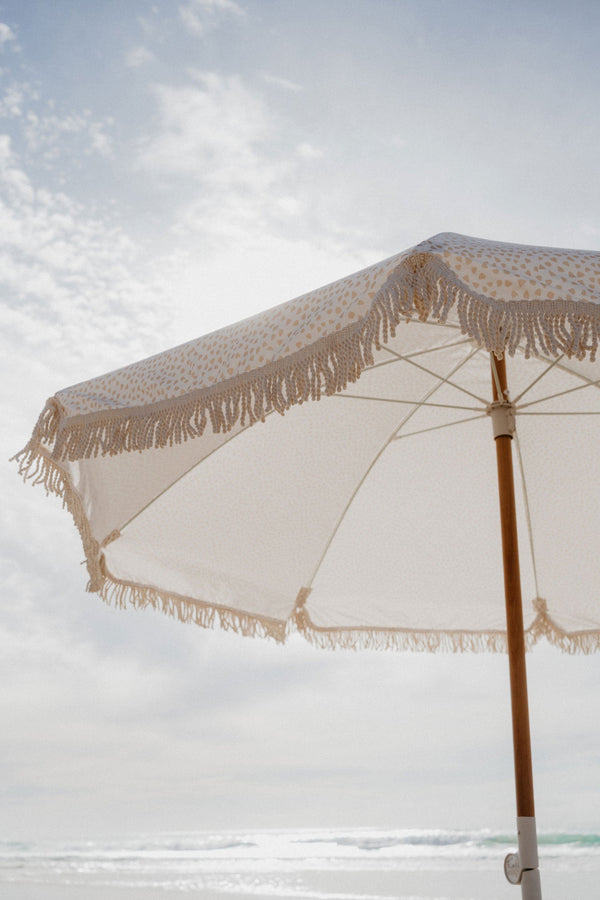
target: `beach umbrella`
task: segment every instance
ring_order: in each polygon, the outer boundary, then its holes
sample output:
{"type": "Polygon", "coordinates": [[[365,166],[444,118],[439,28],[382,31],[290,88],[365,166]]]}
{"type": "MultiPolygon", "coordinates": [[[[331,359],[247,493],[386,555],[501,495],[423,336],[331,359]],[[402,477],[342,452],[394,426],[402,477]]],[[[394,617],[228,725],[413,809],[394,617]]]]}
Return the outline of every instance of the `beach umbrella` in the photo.
{"type": "Polygon", "coordinates": [[[46,404],[27,447],[17,456],[22,474],[62,497],[81,533],[90,577],[89,588],[117,606],[154,607],[181,619],[284,640],[294,630],[319,646],[508,651],[509,658],[517,797],[518,852],[506,858],[505,873],[528,900],[540,897],[524,651],[542,637],[569,653],[600,648],[598,454],[600,434],[600,367],[596,361],[600,327],[600,253],[515,245],[443,233],[389,259],[239,323],[137,363],[58,392],[46,404]]]}

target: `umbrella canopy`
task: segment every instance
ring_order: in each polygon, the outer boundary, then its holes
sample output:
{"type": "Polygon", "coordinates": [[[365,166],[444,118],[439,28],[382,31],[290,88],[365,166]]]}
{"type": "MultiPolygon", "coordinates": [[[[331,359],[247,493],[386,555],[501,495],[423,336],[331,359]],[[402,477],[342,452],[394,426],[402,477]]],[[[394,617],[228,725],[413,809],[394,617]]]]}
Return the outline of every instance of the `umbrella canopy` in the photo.
{"type": "Polygon", "coordinates": [[[122,369],[63,390],[48,401],[27,447],[19,455],[21,473],[63,497],[81,531],[91,587],[111,603],[158,607],[185,620],[283,639],[293,627],[319,645],[509,650],[519,850],[504,861],[507,880],[521,885],[523,900],[540,900],[524,647],[543,636],[568,651],[600,648],[599,505],[600,372],[595,362],[600,327],[600,253],[511,245],[443,233],[383,262],[233,326],[122,369]],[[500,509],[497,516],[496,472],[489,444],[495,438],[500,509]],[[512,441],[517,448],[517,491],[513,469],[512,441]]]}
{"type": "Polygon", "coordinates": [[[22,473],[63,497],[82,535],[92,589],[110,603],[155,607],[184,619],[282,639],[294,628],[319,645],[504,650],[506,638],[495,465],[491,444],[493,398],[489,354],[508,355],[509,416],[516,415],[517,513],[520,534],[525,638],[529,646],[542,636],[564,649],[589,651],[600,647],[599,559],[600,507],[595,493],[600,474],[600,369],[595,360],[600,328],[600,253],[521,246],[443,233],[371,267],[256,316],[143,361],[61,391],[48,401],[27,447],[18,455],[22,473]]]}

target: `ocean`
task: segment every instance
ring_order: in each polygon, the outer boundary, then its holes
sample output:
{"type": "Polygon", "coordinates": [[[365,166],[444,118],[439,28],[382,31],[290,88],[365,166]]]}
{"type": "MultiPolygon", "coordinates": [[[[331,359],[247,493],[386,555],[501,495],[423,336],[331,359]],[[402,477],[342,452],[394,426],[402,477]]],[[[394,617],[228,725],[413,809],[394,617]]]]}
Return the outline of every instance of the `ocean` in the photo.
{"type": "MultiPolygon", "coordinates": [[[[274,900],[493,900],[520,897],[520,889],[506,883],[502,869],[504,856],[516,848],[514,836],[491,831],[352,829],[276,830],[142,834],[108,841],[0,842],[0,896],[5,900],[165,900],[181,895],[200,900],[248,900],[253,897],[274,900]]],[[[549,833],[539,835],[543,900],[600,900],[600,834],[549,833]]]]}

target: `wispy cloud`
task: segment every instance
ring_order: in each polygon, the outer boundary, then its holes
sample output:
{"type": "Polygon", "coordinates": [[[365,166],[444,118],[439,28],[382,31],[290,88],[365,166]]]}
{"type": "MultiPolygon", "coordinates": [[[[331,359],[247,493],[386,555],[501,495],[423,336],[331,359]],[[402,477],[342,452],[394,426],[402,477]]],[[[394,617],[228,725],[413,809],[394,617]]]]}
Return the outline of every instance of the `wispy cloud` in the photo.
{"type": "Polygon", "coordinates": [[[26,114],[23,131],[29,151],[38,154],[47,162],[55,159],[63,152],[65,141],[72,149],[76,138],[81,140],[80,150],[87,155],[95,153],[104,157],[110,157],[112,153],[112,141],[108,130],[112,123],[111,119],[97,121],[93,119],[90,112],[64,114],[50,113],[39,113],[31,110],[26,114]]]}
{"type": "Polygon", "coordinates": [[[37,91],[27,82],[20,82],[15,80],[9,83],[0,96],[0,117],[5,118],[15,118],[23,115],[27,104],[38,99],[37,91]]]}
{"type": "Polygon", "coordinates": [[[263,182],[266,175],[259,161],[257,147],[268,138],[271,128],[270,115],[261,97],[247,88],[238,76],[222,76],[215,73],[193,72],[194,81],[181,86],[156,85],[154,89],[159,115],[159,129],[157,134],[147,139],[140,149],[138,161],[141,168],[172,176],[190,176],[215,183],[263,182]]]}
{"type": "Polygon", "coordinates": [[[233,0],[189,0],[189,2],[180,5],[178,9],[181,20],[186,28],[191,34],[202,37],[217,24],[221,15],[245,16],[245,9],[233,0]]]}
{"type": "Polygon", "coordinates": [[[113,122],[111,118],[95,119],[89,109],[82,112],[65,112],[57,110],[53,102],[43,101],[39,88],[30,82],[9,77],[0,93],[0,119],[12,120],[16,128],[14,136],[17,141],[22,141],[27,151],[35,160],[37,164],[43,163],[48,164],[55,160],[62,154],[69,153],[74,157],[78,155],[88,156],[94,154],[107,158],[112,155],[112,142],[110,131],[113,122]]]}
{"type": "Polygon", "coordinates": [[[16,42],[16,35],[12,28],[8,25],[4,23],[0,22],[0,48],[6,44],[10,42],[16,42]]]}
{"type": "Polygon", "coordinates": [[[297,83],[282,77],[270,74],[271,73],[263,72],[262,77],[266,83],[288,91],[296,93],[304,90],[303,86],[297,83]]]}
{"type": "Polygon", "coordinates": [[[196,242],[200,233],[209,243],[240,240],[246,245],[249,235],[264,234],[274,220],[288,221],[302,206],[288,200],[280,205],[281,197],[290,193],[286,180],[299,162],[278,148],[278,123],[261,94],[244,84],[240,77],[194,72],[192,81],[180,86],[155,85],[154,92],[158,108],[158,129],[140,145],[137,161],[138,169],[152,173],[155,185],[168,186],[172,198],[178,196],[177,215],[172,228],[179,242],[194,235],[196,242]]]}
{"type": "Polygon", "coordinates": [[[323,155],[323,151],[309,142],[305,141],[298,145],[296,153],[302,158],[308,160],[321,158],[323,155]]]}
{"type": "Polygon", "coordinates": [[[160,346],[160,332],[165,330],[165,316],[160,313],[164,301],[161,283],[153,280],[144,261],[145,254],[108,216],[89,213],[84,206],[63,193],[48,190],[29,176],[7,136],[0,137],[0,227],[4,236],[0,257],[0,290],[4,299],[0,309],[0,371],[5,383],[26,384],[33,358],[36,370],[47,369],[47,378],[65,383],[78,380],[92,371],[113,367],[120,359],[140,357],[160,346]],[[21,348],[15,359],[14,347],[21,348]],[[88,356],[93,347],[93,360],[88,356]]]}
{"type": "MultiPolygon", "coordinates": [[[[238,77],[194,70],[188,73],[188,80],[182,84],[156,84],[153,88],[158,117],[151,133],[139,143],[136,164],[139,172],[152,174],[153,190],[168,196],[173,216],[170,232],[180,248],[196,248],[200,239],[205,250],[219,254],[224,246],[235,247],[238,254],[251,250],[261,262],[266,248],[284,259],[288,254],[303,257],[304,235],[310,233],[314,258],[327,248],[330,260],[347,259],[349,268],[356,264],[358,248],[362,243],[372,254],[372,237],[366,239],[347,223],[338,228],[324,208],[320,168],[324,153],[318,145],[292,130],[283,112],[274,111],[264,93],[238,77]]],[[[185,263],[197,273],[197,248],[185,263]]],[[[338,272],[324,267],[324,281],[338,272]]]]}
{"type": "Polygon", "coordinates": [[[146,47],[142,45],[138,45],[131,48],[127,53],[125,59],[126,65],[130,68],[138,68],[154,60],[155,58],[154,54],[146,47]]]}

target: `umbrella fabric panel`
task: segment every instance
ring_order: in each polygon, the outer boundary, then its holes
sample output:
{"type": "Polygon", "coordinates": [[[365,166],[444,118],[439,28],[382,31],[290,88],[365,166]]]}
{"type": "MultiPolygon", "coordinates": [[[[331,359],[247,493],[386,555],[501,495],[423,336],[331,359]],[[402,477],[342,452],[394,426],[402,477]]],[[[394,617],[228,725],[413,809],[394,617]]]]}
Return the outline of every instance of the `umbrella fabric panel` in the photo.
{"type": "Polygon", "coordinates": [[[141,510],[195,466],[242,430],[242,426],[238,423],[228,434],[216,433],[208,428],[201,441],[186,441],[162,448],[107,456],[97,456],[72,462],[64,461],[60,464],[84,505],[93,538],[101,544],[115,531],[122,527],[141,510]]]}
{"type": "MultiPolygon", "coordinates": [[[[327,638],[350,645],[363,642],[356,630],[372,630],[371,645],[471,647],[477,649],[502,646],[505,618],[495,476],[495,458],[490,423],[485,420],[451,428],[435,446],[425,434],[394,444],[369,477],[369,485],[356,497],[317,576],[305,606],[312,625],[327,638]]],[[[533,581],[528,558],[524,555],[523,568],[525,625],[530,628],[535,618],[533,581]]]]}
{"type": "Polygon", "coordinates": [[[509,380],[515,388],[511,392],[517,406],[516,462],[522,498],[527,506],[527,531],[521,530],[522,542],[532,558],[536,580],[536,604],[541,615],[548,614],[551,627],[571,633],[574,646],[577,632],[598,628],[599,610],[597,585],[598,535],[600,531],[600,510],[595,489],[600,480],[600,464],[593,448],[600,444],[600,387],[597,382],[598,368],[588,361],[568,360],[560,357],[553,360],[527,360],[527,366],[519,365],[519,359],[508,361],[509,380]]]}
{"type": "Polygon", "coordinates": [[[326,402],[293,409],[284,417],[273,414],[263,422],[241,433],[192,470],[121,530],[121,535],[104,548],[106,570],[114,580],[145,585],[163,592],[172,592],[203,603],[222,605],[260,617],[285,623],[294,610],[299,591],[307,584],[348,498],[368,464],[395,427],[395,408],[359,400],[355,416],[349,416],[335,397],[326,402]]]}
{"type": "Polygon", "coordinates": [[[581,446],[596,447],[600,445],[600,422],[597,416],[538,416],[530,418],[523,416],[518,419],[518,432],[527,492],[533,549],[537,578],[536,594],[556,626],[567,633],[599,628],[600,592],[598,574],[600,515],[596,486],[600,483],[600,465],[597,453],[581,453],[581,446]]]}
{"type": "Polygon", "coordinates": [[[487,297],[513,304],[530,304],[533,310],[538,300],[565,302],[589,302],[595,304],[600,303],[599,256],[598,252],[523,245],[483,240],[455,234],[440,234],[418,246],[415,251],[435,252],[466,287],[487,297]]]}

